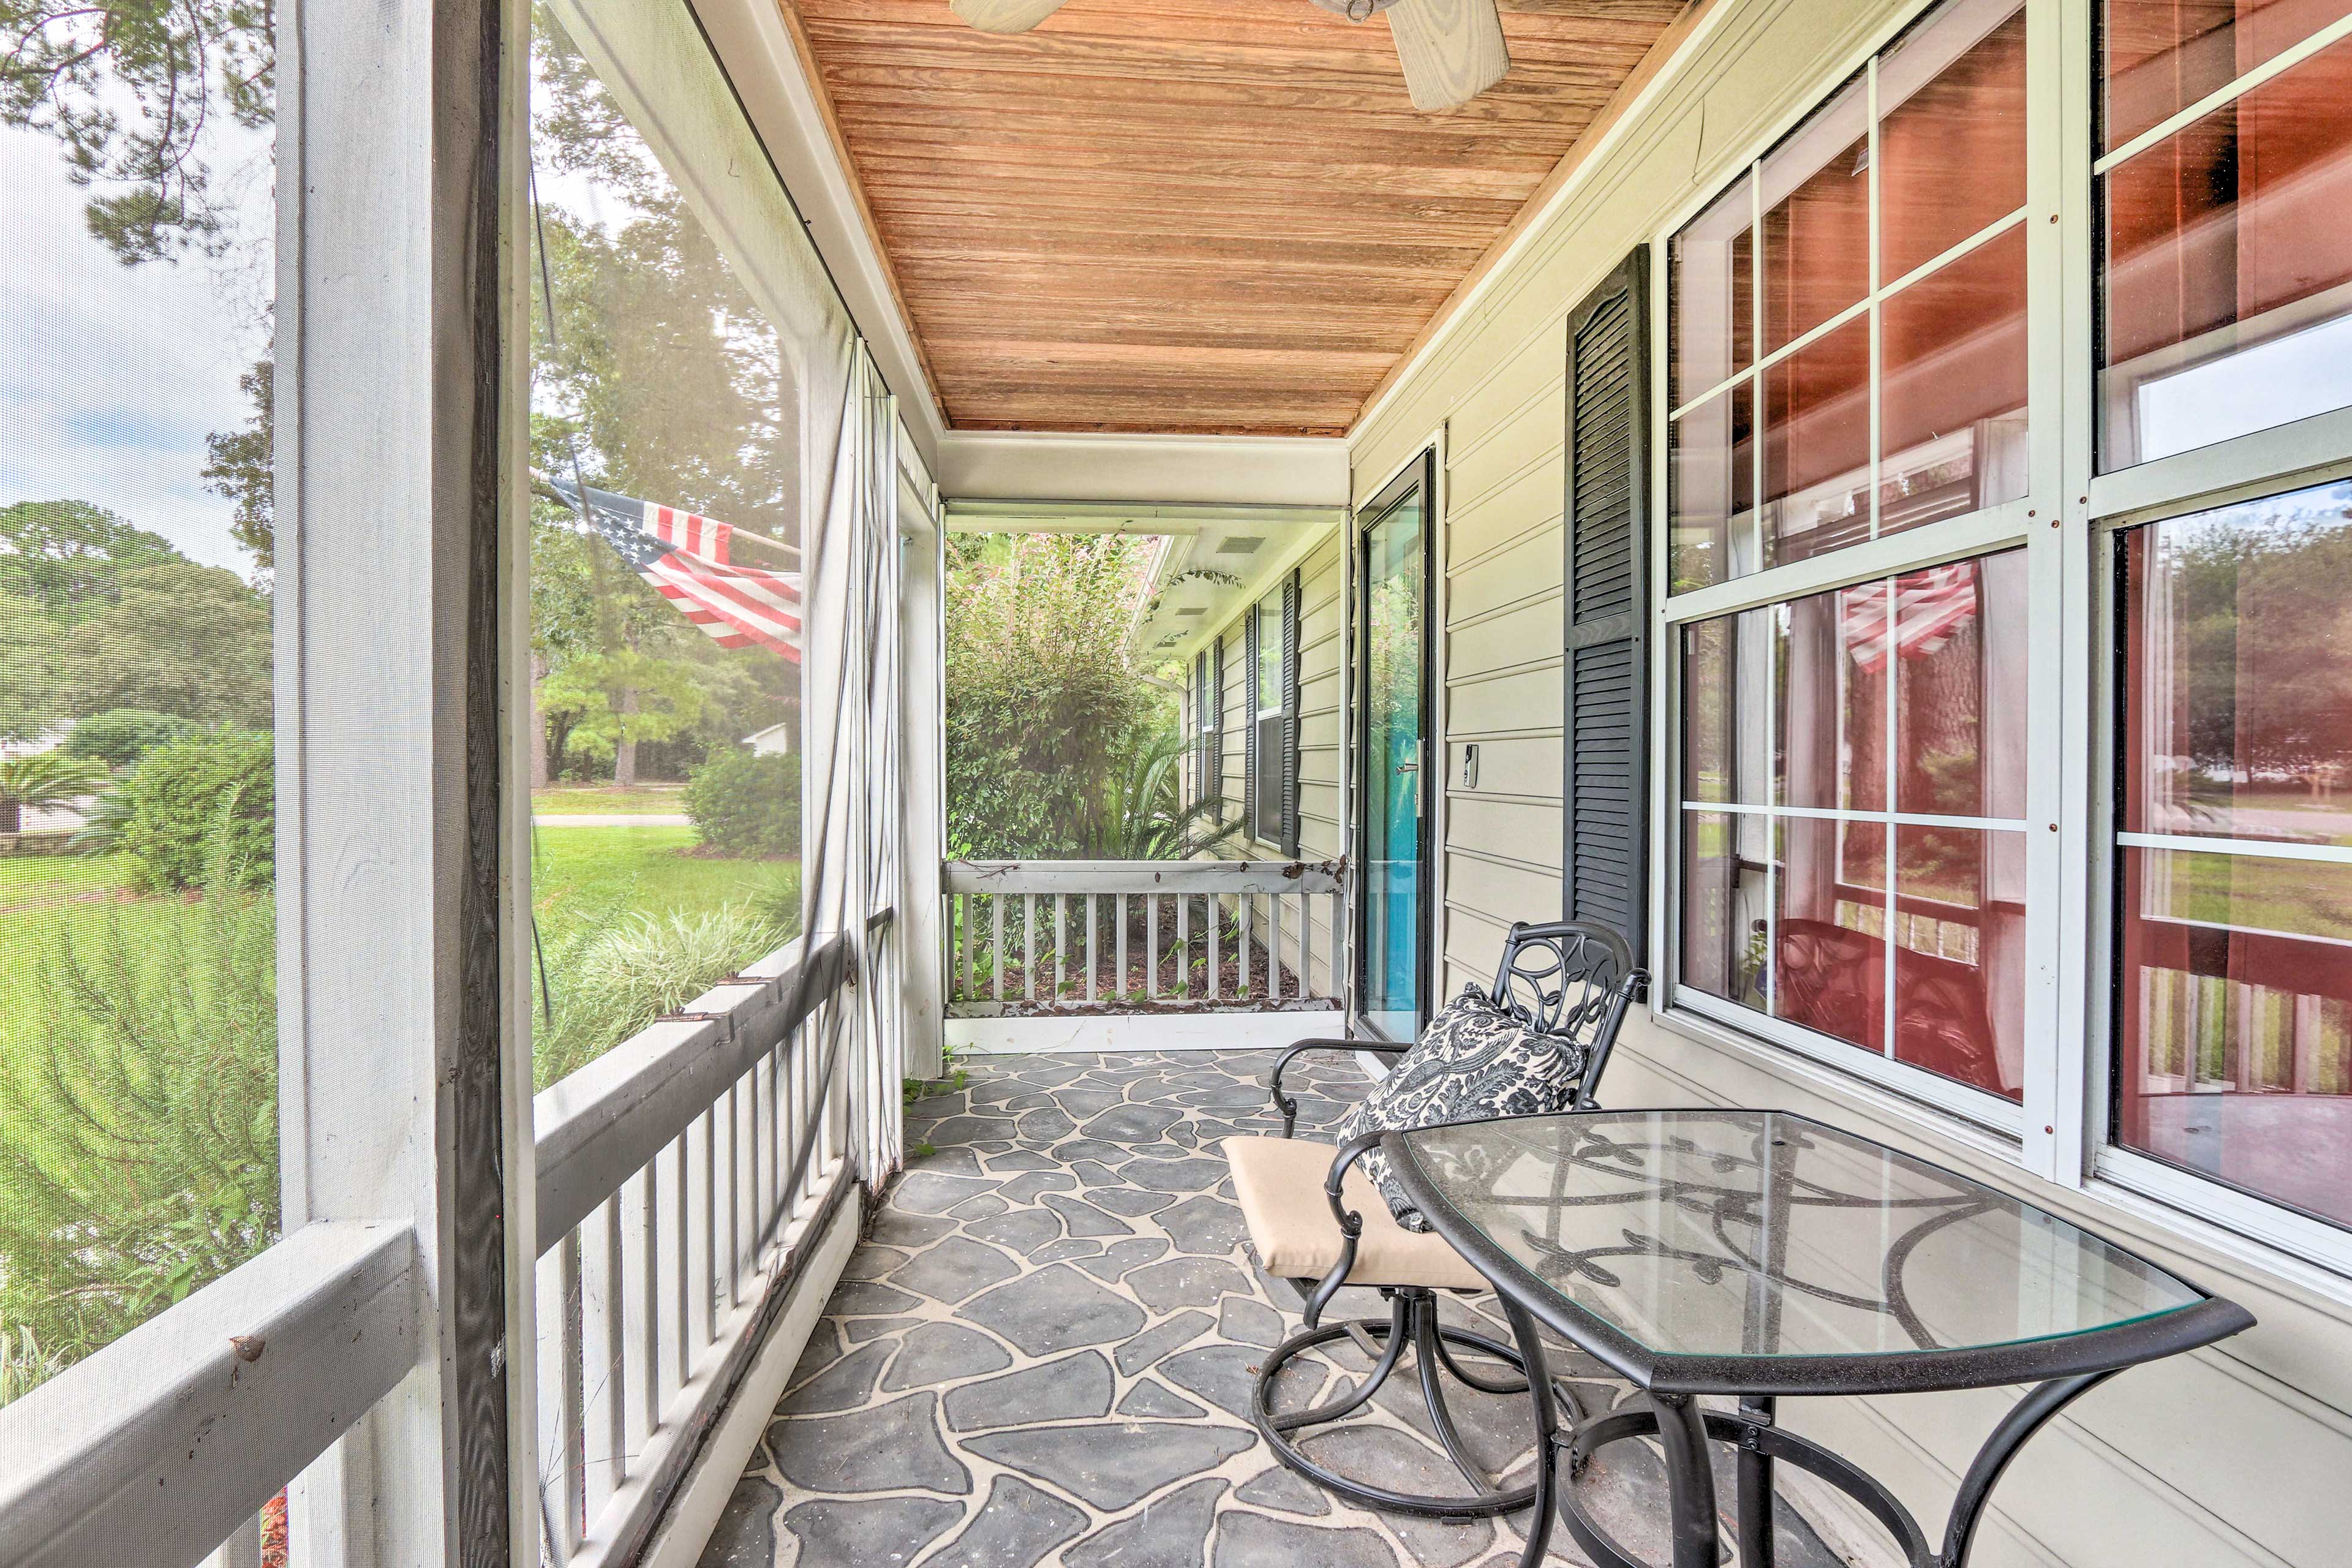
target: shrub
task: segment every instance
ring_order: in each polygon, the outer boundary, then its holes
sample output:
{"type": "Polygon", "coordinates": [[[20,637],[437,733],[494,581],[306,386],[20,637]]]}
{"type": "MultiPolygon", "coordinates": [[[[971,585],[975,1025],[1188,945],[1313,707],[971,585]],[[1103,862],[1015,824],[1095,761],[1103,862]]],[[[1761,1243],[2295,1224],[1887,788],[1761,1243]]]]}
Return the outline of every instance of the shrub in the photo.
{"type": "Polygon", "coordinates": [[[122,784],[129,812],[119,835],[120,847],[138,860],[142,885],[148,890],[180,889],[201,885],[215,839],[246,888],[268,887],[274,874],[274,771],[272,737],[266,733],[234,731],[190,736],[155,748],[122,784]]]}
{"type": "Polygon", "coordinates": [[[762,755],[731,748],[694,771],[683,794],[686,811],[704,846],[722,855],[744,858],[797,858],[802,848],[802,759],[798,752],[762,755]]]}
{"type": "Polygon", "coordinates": [[[63,747],[68,754],[100,761],[118,770],[138,762],[154,749],[194,734],[197,727],[192,721],[168,714],[139,709],[112,709],[78,721],[63,747]]]}
{"type": "Polygon", "coordinates": [[[251,893],[223,834],[212,842],[203,901],[184,919],[158,922],[110,910],[99,931],[79,942],[62,940],[36,969],[40,1023],[20,1057],[0,1064],[0,1323],[12,1337],[5,1377],[14,1393],[118,1338],[159,1310],[257,1254],[278,1231],[274,902],[251,893]]]}
{"type": "Polygon", "coordinates": [[[597,931],[562,954],[550,954],[553,1019],[534,1042],[534,1075],[540,1088],[555,1082],[708,989],[715,983],[772,952],[787,939],[781,929],[747,902],[695,914],[631,915],[597,931]]]}

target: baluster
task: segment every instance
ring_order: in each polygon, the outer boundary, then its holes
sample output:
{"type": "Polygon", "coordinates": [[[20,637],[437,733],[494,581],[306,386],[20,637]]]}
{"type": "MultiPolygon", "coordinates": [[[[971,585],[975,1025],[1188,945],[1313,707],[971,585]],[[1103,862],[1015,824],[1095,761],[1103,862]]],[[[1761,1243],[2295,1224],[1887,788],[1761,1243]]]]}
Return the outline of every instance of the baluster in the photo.
{"type": "Polygon", "coordinates": [[[1098,948],[1100,933],[1097,909],[1097,896],[1090,891],[1086,897],[1086,940],[1087,998],[1090,1003],[1098,1000],[1098,948]]]}
{"type": "Polygon", "coordinates": [[[584,1417],[583,1423],[584,1521],[593,1523],[625,1479],[627,1443],[626,1354],[623,1219],[617,1194],[602,1203],[582,1227],[582,1293],[584,1417]]]}
{"type": "Polygon", "coordinates": [[[1282,995],[1281,979],[1284,964],[1282,947],[1283,937],[1282,898],[1278,892],[1268,896],[1268,999],[1278,1003],[1282,995]]]}
{"type": "Polygon", "coordinates": [[[719,1202],[717,1158],[718,1125],[715,1105],[700,1118],[702,1153],[701,1209],[702,1213],[701,1343],[707,1349],[718,1339],[719,1297],[723,1267],[719,1254],[718,1223],[719,1202]]]}
{"type": "Polygon", "coordinates": [[[1157,941],[1159,905],[1159,897],[1147,891],[1144,895],[1146,912],[1146,959],[1147,964],[1146,994],[1149,999],[1157,999],[1160,990],[1160,957],[1157,941]]]}
{"type": "Polygon", "coordinates": [[[1055,914],[1055,971],[1054,997],[1058,1002],[1064,994],[1066,984],[1067,921],[1067,895],[1060,893],[1052,894],[1055,914]]]}
{"type": "Polygon", "coordinates": [[[1311,956],[1313,937],[1311,912],[1307,895],[1302,893],[1297,896],[1296,913],[1299,958],[1297,974],[1297,989],[1296,994],[1303,1001],[1310,992],[1311,956]]]}
{"type": "Polygon", "coordinates": [[[960,999],[967,1002],[975,998],[977,988],[973,973],[972,944],[972,925],[975,913],[973,895],[967,893],[957,896],[961,910],[960,934],[961,958],[961,970],[960,999]]]}
{"type": "Polygon", "coordinates": [[[674,1363],[665,1388],[665,1398],[679,1391],[692,1374],[696,1348],[692,1339],[692,1250],[695,1230],[691,1222],[692,1199],[688,1147],[692,1131],[690,1127],[674,1141],[671,1150],[674,1199],[672,1223],[674,1237],[665,1253],[666,1266],[670,1271],[666,1293],[673,1316],[668,1342],[674,1363]]]}
{"type": "Polygon", "coordinates": [[[566,1559],[579,1548],[586,1529],[588,1403],[586,1387],[587,1352],[584,1271],[581,1229],[575,1228],[560,1244],[562,1340],[562,1398],[561,1436],[562,1530],[567,1545],[566,1559]]]}
{"type": "Polygon", "coordinates": [[[579,1322],[576,1308],[578,1250],[576,1232],[538,1258],[534,1271],[538,1331],[537,1356],[537,1419],[540,1478],[552,1527],[551,1553],[557,1563],[568,1560],[576,1542],[579,1523],[572,1494],[579,1479],[579,1322]]]}
{"type": "Polygon", "coordinates": [[[1116,896],[1116,951],[1117,974],[1115,984],[1115,1000],[1126,1001],[1130,994],[1128,957],[1128,894],[1121,892],[1116,896]]]}
{"type": "Polygon", "coordinates": [[[743,1274],[740,1265],[740,1238],[742,1232],[742,1163],[741,1110],[739,1082],[729,1086],[725,1098],[725,1116],[727,1131],[726,1169],[726,1300],[730,1312],[742,1301],[743,1274]]]}
{"type": "Polygon", "coordinates": [[[630,1380],[630,1454],[640,1453],[659,1421],[661,1406],[660,1373],[661,1351],[660,1308],[661,1292],[658,1152],[624,1188],[630,1252],[624,1268],[631,1289],[628,1299],[630,1380]]]}
{"type": "Polygon", "coordinates": [[[1178,996],[1188,1001],[1191,997],[1190,962],[1190,896],[1180,891],[1176,896],[1178,963],[1177,982],[1178,996]]]}
{"type": "Polygon", "coordinates": [[[1236,897],[1237,929],[1238,987],[1244,995],[1249,991],[1252,963],[1252,921],[1255,895],[1244,890],[1236,897]]]}
{"type": "Polygon", "coordinates": [[[1347,951],[1347,932],[1344,924],[1344,901],[1342,893],[1337,890],[1328,895],[1329,928],[1332,933],[1330,951],[1330,970],[1327,990],[1327,998],[1337,999],[1343,995],[1345,984],[1341,972],[1347,951]]]}
{"type": "Polygon", "coordinates": [[[1035,948],[1037,934],[1035,896],[1034,892],[1024,893],[1023,942],[1024,996],[1033,1002],[1035,997],[1037,958],[1035,948]]]}
{"type": "Polygon", "coordinates": [[[1001,1003],[1003,995],[1004,936],[1003,926],[1003,894],[992,893],[990,897],[992,917],[992,997],[1001,1003]]]}
{"type": "Polygon", "coordinates": [[[780,1115],[782,1106],[781,1061],[772,1046],[761,1061],[765,1070],[768,1118],[767,1151],[769,1159],[768,1183],[763,1191],[765,1208],[760,1235],[761,1267],[779,1233],[780,1220],[786,1200],[783,1189],[789,1177],[782,1162],[787,1153],[787,1134],[780,1115]]]}
{"type": "Polygon", "coordinates": [[[1204,899],[1207,926],[1206,939],[1207,981],[1207,996],[1212,1003],[1219,999],[1221,984],[1220,963],[1220,931],[1222,910],[1221,902],[1216,893],[1212,889],[1204,899]]]}

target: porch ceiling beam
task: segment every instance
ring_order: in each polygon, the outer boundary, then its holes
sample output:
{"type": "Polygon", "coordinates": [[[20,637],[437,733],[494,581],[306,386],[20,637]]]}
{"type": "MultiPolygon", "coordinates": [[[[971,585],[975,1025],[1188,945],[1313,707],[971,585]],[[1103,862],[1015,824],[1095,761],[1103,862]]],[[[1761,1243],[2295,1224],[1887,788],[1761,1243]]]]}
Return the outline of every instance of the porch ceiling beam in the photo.
{"type": "Polygon", "coordinates": [[[938,483],[953,505],[971,500],[1105,502],[1129,504],[1205,504],[1250,507],[1346,507],[1350,498],[1347,442],[1335,437],[1180,436],[1007,432],[950,432],[940,439],[938,483]]]}

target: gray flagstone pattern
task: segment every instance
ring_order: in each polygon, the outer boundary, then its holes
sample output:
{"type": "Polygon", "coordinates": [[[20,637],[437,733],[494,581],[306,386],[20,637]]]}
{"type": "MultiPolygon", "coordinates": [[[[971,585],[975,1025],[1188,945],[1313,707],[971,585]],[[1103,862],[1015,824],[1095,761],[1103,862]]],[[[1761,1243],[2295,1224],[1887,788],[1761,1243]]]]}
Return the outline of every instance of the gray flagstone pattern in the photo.
{"type": "MultiPolygon", "coordinates": [[[[1522,1539],[1513,1521],[1444,1521],[1372,1512],[1336,1500],[1274,1461],[1246,1416],[1260,1355],[1298,1325],[1297,1293],[1258,1269],[1232,1195],[1219,1139],[1279,1131],[1263,1084],[1276,1052],[984,1057],[908,1112],[908,1163],[870,1223],[702,1560],[706,1568],[1478,1568],[1513,1563],[1522,1539]]],[[[1410,1374],[1397,1376],[1366,1411],[1311,1443],[1318,1458],[1381,1485],[1459,1494],[1465,1484],[1428,1436],[1410,1374]]],[[[1613,1446],[1578,1482],[1622,1543],[1655,1562],[1664,1558],[1663,1469],[1644,1444],[1613,1446]]],[[[1479,1458],[1507,1478],[1526,1475],[1531,1426],[1524,1401],[1462,1391],[1455,1409],[1479,1458]]],[[[1368,1080],[1350,1057],[1321,1053],[1295,1066],[1302,1136],[1318,1136],[1365,1092],[1368,1080]]],[[[1278,1393],[1285,1410],[1332,1395],[1370,1363],[1351,1347],[1302,1365],[1278,1393]]],[[[1780,1568],[1834,1568],[1841,1562],[1783,1501],[1780,1568]]],[[[1491,1297],[1448,1300],[1447,1317],[1500,1337],[1491,1297]]],[[[1334,1315],[1386,1317],[1373,1294],[1350,1289],[1332,1307],[1334,1315]]],[[[1606,1408],[1622,1390],[1598,1378],[1579,1384],[1587,1410],[1606,1408]]],[[[1558,1533],[1555,1559],[1583,1561],[1558,1533]]]]}

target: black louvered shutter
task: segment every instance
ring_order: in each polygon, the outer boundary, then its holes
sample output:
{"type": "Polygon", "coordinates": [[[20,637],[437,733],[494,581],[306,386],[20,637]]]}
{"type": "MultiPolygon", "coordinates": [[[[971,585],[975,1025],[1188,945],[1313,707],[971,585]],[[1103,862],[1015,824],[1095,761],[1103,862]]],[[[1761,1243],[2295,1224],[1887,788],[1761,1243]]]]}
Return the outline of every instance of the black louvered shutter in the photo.
{"type": "Polygon", "coordinates": [[[1568,319],[1565,528],[1565,839],[1562,906],[1568,918],[1601,921],[1620,929],[1642,955],[1646,937],[1649,513],[1647,258],[1637,248],[1568,319]]]}
{"type": "Polygon", "coordinates": [[[1223,771],[1224,750],[1225,666],[1223,636],[1221,632],[1213,647],[1209,705],[1212,733],[1209,752],[1210,768],[1209,789],[1212,795],[1219,799],[1218,819],[1221,824],[1226,816],[1222,795],[1223,779],[1223,771]]]}
{"type": "Polygon", "coordinates": [[[1260,765],[1257,720],[1258,614],[1255,601],[1248,608],[1244,639],[1244,680],[1245,697],[1243,712],[1244,734],[1244,774],[1242,808],[1246,819],[1245,837],[1258,838],[1257,790],[1260,765]]]}
{"type": "Polygon", "coordinates": [[[1281,773],[1280,844],[1285,857],[1297,858],[1299,842],[1298,801],[1299,700],[1298,628],[1300,578],[1295,568],[1283,587],[1281,669],[1281,773]]]}

